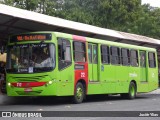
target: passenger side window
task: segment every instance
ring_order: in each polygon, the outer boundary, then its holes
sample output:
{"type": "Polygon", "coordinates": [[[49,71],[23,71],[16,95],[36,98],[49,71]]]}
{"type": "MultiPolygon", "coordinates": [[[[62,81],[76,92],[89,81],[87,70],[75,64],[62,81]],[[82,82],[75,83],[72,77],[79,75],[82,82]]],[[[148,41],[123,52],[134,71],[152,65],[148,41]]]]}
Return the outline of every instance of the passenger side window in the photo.
{"type": "Polygon", "coordinates": [[[131,50],[130,53],[131,66],[135,66],[135,67],[139,66],[138,59],[138,54],[137,50],[131,50]]]}
{"type": "Polygon", "coordinates": [[[112,47],[110,48],[111,50],[111,63],[114,64],[120,64],[120,48],[116,47],[112,47]]]}
{"type": "Polygon", "coordinates": [[[149,52],[148,58],[149,56],[148,61],[149,59],[149,67],[151,68],[155,68],[156,67],[155,54],[156,53],[149,52]]]}
{"type": "Polygon", "coordinates": [[[70,41],[66,39],[62,38],[59,38],[58,41],[58,57],[59,67],[58,65],[59,70],[63,69],[68,66],[70,66],[72,62],[71,59],[71,48],[70,41]]]}
{"type": "Polygon", "coordinates": [[[101,45],[101,59],[102,63],[107,64],[111,63],[110,62],[109,50],[109,46],[103,45],[101,45]]]}
{"type": "Polygon", "coordinates": [[[145,68],[146,66],[146,52],[144,51],[140,51],[140,66],[141,68],[145,68]]]}
{"type": "Polygon", "coordinates": [[[86,54],[85,43],[76,41],[77,42],[73,42],[74,56],[75,63],[76,62],[85,62],[86,60],[86,54]]]}
{"type": "Polygon", "coordinates": [[[122,48],[121,50],[122,60],[122,65],[126,66],[130,65],[129,53],[129,49],[122,48]]]}

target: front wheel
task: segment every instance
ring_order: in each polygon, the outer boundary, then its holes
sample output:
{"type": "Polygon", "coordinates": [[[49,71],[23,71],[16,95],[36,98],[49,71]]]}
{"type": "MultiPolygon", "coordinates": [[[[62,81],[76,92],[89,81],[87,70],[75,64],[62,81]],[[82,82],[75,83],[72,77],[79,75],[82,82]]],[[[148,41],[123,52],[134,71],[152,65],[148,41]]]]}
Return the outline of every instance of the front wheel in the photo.
{"type": "Polygon", "coordinates": [[[77,104],[80,103],[82,103],[84,99],[85,93],[84,87],[82,83],[78,82],[76,86],[75,92],[73,98],[73,102],[77,104]]]}

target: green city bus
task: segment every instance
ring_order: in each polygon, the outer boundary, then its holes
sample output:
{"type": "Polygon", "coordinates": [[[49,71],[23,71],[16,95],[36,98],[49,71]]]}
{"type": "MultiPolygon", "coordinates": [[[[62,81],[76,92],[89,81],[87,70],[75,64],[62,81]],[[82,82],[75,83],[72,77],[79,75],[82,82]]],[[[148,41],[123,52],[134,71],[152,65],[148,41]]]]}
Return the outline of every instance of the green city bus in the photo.
{"type": "Polygon", "coordinates": [[[41,31],[15,35],[11,36],[8,42],[7,51],[7,62],[6,77],[7,95],[10,96],[72,96],[74,103],[81,103],[85,99],[86,95],[111,94],[120,94],[123,98],[134,99],[137,93],[143,93],[152,91],[158,88],[158,69],[157,54],[156,49],[152,48],[138,46],[126,44],[104,40],[80,36],[57,32],[43,32],[41,31]]]}

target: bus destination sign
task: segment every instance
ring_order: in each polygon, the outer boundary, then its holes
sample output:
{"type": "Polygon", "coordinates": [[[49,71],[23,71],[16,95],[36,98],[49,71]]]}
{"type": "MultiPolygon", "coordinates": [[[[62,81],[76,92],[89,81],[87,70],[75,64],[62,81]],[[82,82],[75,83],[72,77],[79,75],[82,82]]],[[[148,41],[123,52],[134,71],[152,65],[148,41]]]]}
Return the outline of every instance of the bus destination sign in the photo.
{"type": "Polygon", "coordinates": [[[16,41],[14,40],[19,41],[28,41],[41,40],[51,40],[51,34],[47,33],[43,33],[41,34],[24,34],[13,36],[11,39],[11,41],[16,41]]]}

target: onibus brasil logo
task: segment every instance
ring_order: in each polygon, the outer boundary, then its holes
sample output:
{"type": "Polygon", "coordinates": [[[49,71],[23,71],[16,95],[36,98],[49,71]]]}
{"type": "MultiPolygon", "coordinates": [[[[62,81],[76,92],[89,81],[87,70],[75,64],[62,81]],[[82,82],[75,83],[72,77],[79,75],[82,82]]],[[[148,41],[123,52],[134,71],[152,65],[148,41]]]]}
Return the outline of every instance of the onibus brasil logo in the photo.
{"type": "Polygon", "coordinates": [[[41,113],[39,112],[2,112],[2,117],[42,117],[41,113]]]}

